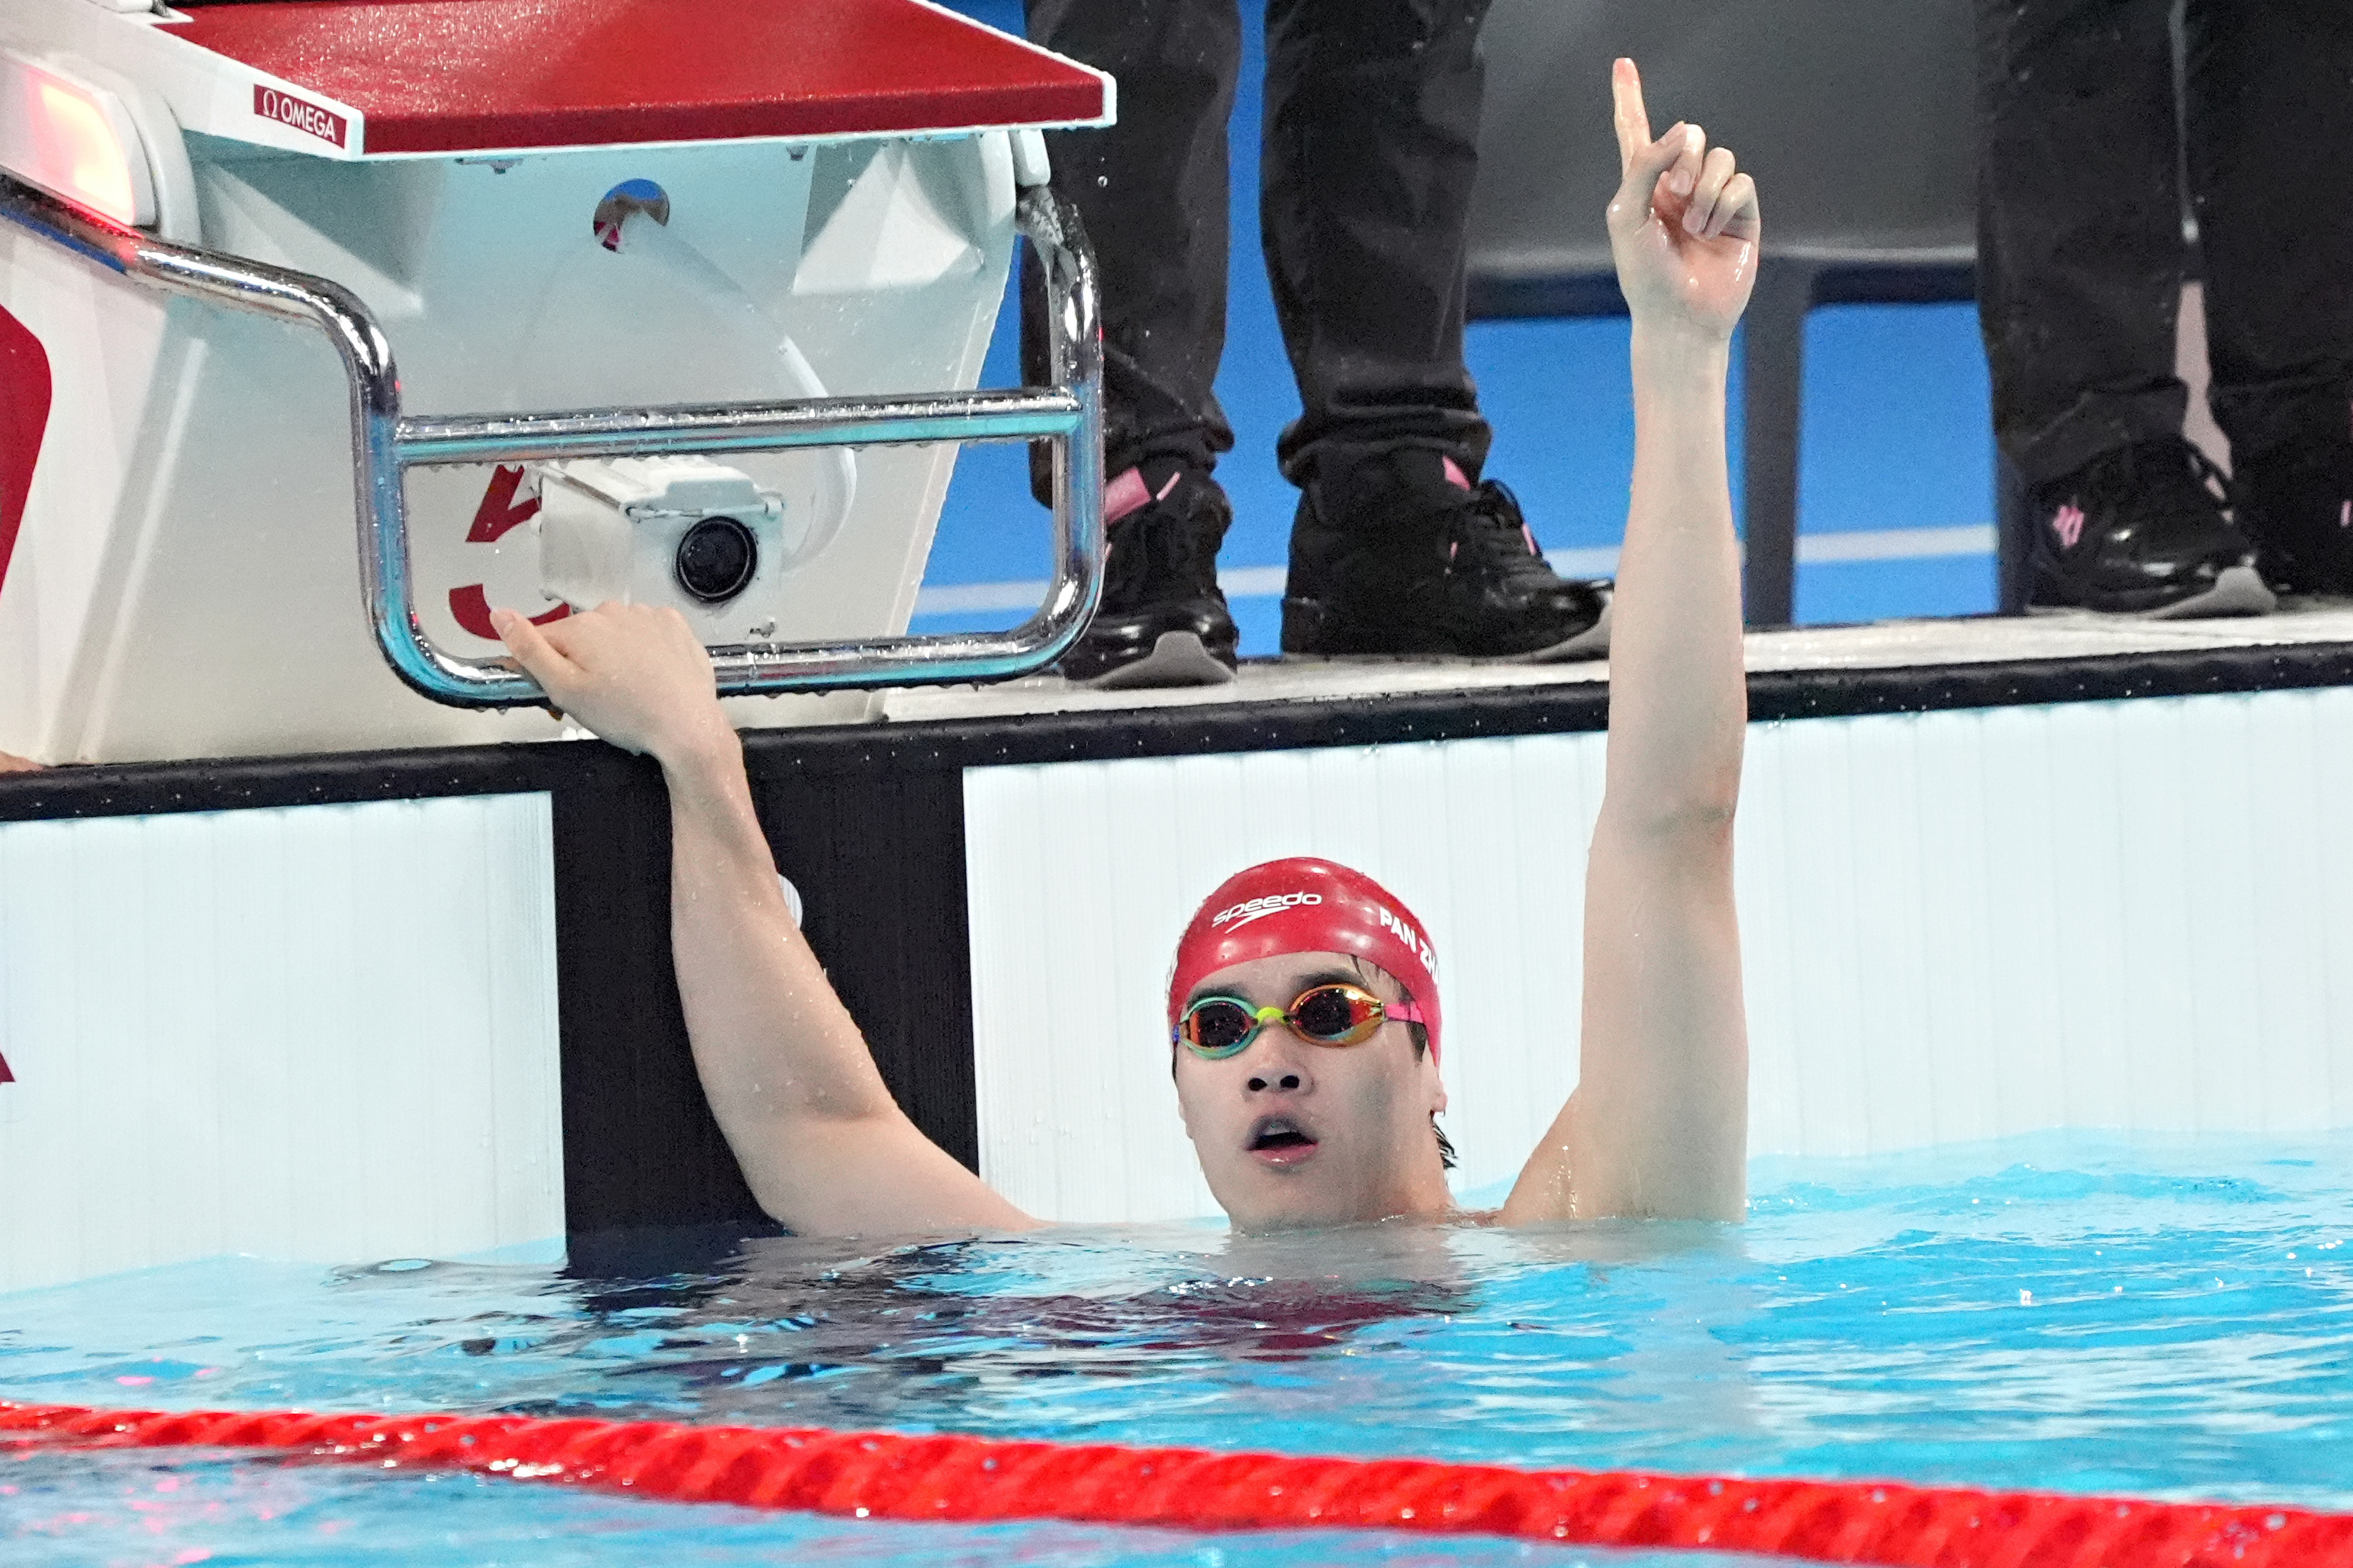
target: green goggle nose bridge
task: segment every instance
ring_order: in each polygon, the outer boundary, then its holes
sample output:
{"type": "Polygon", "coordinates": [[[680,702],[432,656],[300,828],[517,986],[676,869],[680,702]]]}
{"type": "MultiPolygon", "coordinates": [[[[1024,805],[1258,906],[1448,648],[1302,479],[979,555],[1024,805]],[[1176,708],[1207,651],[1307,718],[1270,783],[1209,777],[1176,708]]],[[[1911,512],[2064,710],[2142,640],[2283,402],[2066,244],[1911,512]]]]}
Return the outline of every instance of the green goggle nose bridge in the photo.
{"type": "Polygon", "coordinates": [[[1305,1043],[1327,1047],[1352,1046],[1371,1038],[1387,1021],[1420,1022],[1420,1012],[1409,1003],[1388,1004],[1357,986],[1328,983],[1302,992],[1288,1009],[1256,1005],[1245,998],[1216,995],[1199,998],[1186,1009],[1174,1032],[1176,1040],[1207,1060],[1227,1059],[1246,1048],[1269,1024],[1282,1024],[1305,1043]]]}

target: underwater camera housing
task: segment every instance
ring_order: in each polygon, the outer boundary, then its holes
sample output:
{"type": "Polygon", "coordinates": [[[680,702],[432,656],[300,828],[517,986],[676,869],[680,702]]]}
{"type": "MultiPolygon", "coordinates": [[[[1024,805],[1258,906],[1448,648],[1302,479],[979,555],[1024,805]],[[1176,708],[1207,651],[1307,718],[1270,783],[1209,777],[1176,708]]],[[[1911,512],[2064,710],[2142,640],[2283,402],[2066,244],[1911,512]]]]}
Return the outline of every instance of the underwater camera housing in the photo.
{"type": "Polygon", "coordinates": [[[763,639],[774,634],[776,580],[794,564],[784,542],[785,499],[741,472],[699,455],[550,462],[534,465],[539,479],[542,592],[581,611],[608,601],[675,606],[712,643],[763,639]]]}

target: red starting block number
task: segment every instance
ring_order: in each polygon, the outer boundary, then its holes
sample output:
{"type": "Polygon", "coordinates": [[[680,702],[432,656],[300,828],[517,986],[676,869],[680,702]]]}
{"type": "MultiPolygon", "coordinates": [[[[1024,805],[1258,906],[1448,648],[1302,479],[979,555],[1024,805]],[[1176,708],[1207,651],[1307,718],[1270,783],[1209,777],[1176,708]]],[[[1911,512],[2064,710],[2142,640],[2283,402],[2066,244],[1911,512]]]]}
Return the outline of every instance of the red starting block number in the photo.
{"type": "MultiPolygon", "coordinates": [[[[492,543],[536,514],[542,502],[535,497],[516,500],[525,471],[520,467],[501,466],[495,468],[466,536],[469,543],[492,543]]],[[[484,584],[478,583],[449,590],[448,606],[459,626],[469,634],[488,640],[500,640],[491,619],[491,609],[484,584]]],[[[532,619],[534,625],[546,625],[570,615],[570,605],[561,605],[532,619]]]]}

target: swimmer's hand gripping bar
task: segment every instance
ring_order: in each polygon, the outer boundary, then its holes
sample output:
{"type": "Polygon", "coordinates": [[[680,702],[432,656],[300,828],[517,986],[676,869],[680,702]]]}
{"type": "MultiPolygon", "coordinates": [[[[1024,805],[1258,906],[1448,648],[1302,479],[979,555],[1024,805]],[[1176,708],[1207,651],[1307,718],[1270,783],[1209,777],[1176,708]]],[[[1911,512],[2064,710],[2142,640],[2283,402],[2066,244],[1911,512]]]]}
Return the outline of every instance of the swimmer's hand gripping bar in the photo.
{"type": "Polygon", "coordinates": [[[1053,574],[1040,609],[1020,626],[1000,634],[887,637],[827,644],[755,643],[709,647],[722,696],[1004,679],[1031,673],[1053,662],[1082,633],[1100,599],[1104,555],[1100,319],[1094,263],[1073,209],[1042,184],[1020,191],[1016,223],[1036,249],[1047,277],[1052,386],[1013,390],[427,417],[404,417],[391,345],[364,303],[334,281],[171,242],[99,220],[0,174],[0,216],[124,275],[216,302],[310,323],[327,336],[343,361],[350,387],[360,572],[366,610],[384,657],[401,679],[428,699],[460,707],[500,708],[543,702],[539,687],[499,658],[463,658],[439,648],[423,630],[415,609],[403,477],[407,468],[604,456],[743,451],[837,445],[1047,440],[1053,455],[1053,574]]]}

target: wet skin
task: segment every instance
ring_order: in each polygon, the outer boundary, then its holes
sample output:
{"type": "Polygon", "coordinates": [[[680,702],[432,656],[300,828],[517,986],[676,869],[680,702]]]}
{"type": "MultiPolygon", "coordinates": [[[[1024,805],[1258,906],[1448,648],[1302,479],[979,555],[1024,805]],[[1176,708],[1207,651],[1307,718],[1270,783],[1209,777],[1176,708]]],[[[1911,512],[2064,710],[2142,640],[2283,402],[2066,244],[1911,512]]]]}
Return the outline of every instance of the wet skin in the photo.
{"type": "MultiPolygon", "coordinates": [[[[1173,1046],[1179,1110],[1211,1190],[1240,1230],[1271,1230],[1452,1212],[1430,1117],[1447,1104],[1436,1060],[1416,1053],[1407,1025],[1392,1021],[1358,1046],[1324,1047],[1303,1040],[1279,1023],[1264,1026],[1241,1052],[1213,1061],[1173,1046]]],[[[1280,955],[1227,967],[1206,977],[1187,999],[1231,995],[1257,1006],[1288,1007],[1307,988],[1334,980],[1356,984],[1392,1004],[1402,999],[1401,988],[1386,973],[1335,952],[1280,955]]]]}

